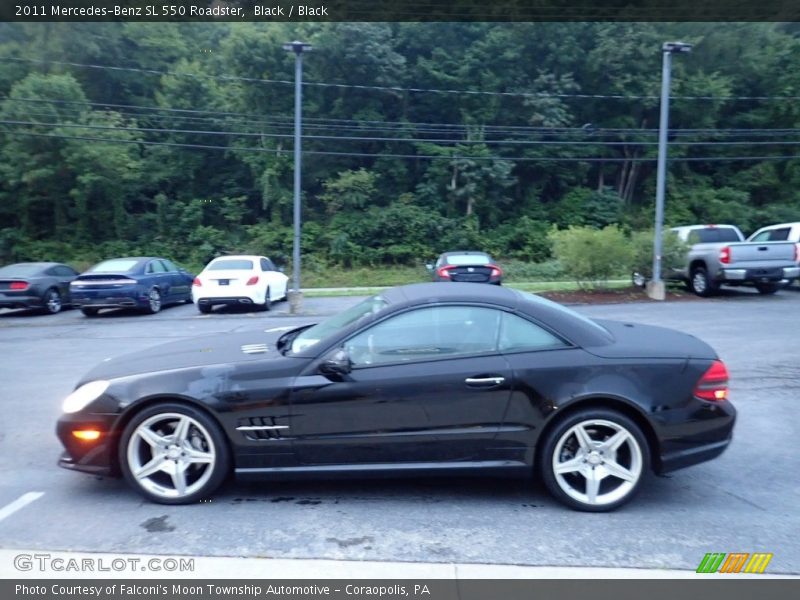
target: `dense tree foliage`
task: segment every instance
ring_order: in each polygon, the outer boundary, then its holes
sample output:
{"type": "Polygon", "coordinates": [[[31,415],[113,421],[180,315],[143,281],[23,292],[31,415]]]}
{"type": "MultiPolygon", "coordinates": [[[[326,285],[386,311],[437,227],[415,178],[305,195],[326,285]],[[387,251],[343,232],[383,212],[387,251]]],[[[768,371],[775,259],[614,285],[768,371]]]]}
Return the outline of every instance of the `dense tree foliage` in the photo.
{"type": "Polygon", "coordinates": [[[781,220],[800,220],[800,159],[793,158],[800,140],[800,40],[796,28],[780,24],[506,23],[375,23],[289,24],[49,23],[0,26],[0,258],[91,261],[115,254],[161,253],[195,267],[221,251],[265,252],[281,260],[291,255],[293,94],[294,59],[281,45],[293,38],[311,42],[315,49],[304,57],[303,251],[312,265],[410,264],[455,247],[480,247],[507,258],[541,262],[552,255],[550,228],[590,227],[622,234],[652,225],[662,42],[678,38],[695,44],[692,54],[674,59],[667,216],[671,225],[702,221],[733,222],[746,231],[781,220]]]}

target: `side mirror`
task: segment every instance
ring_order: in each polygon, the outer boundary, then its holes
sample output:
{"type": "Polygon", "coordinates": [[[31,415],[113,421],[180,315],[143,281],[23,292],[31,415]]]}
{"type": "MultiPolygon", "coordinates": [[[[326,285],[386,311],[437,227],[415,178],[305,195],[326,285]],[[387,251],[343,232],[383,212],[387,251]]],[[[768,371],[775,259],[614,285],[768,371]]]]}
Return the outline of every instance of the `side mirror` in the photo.
{"type": "Polygon", "coordinates": [[[285,268],[282,266],[278,266],[277,269],[277,271],[281,273],[285,273],[285,268]]]}
{"type": "Polygon", "coordinates": [[[334,351],[323,360],[319,367],[319,371],[325,375],[346,376],[352,371],[352,364],[349,355],[345,349],[339,348],[334,351]]]}
{"type": "Polygon", "coordinates": [[[434,265],[430,263],[429,263],[425,265],[427,271],[429,272],[433,272],[434,269],[434,265]]]}

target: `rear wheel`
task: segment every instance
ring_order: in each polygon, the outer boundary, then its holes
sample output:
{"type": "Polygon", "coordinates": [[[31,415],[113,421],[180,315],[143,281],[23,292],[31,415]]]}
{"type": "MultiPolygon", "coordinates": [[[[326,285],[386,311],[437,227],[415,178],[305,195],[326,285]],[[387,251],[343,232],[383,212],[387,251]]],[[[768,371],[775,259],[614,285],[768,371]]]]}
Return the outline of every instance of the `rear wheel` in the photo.
{"type": "Polygon", "coordinates": [[[165,403],[152,406],[135,415],[125,428],[122,435],[119,448],[119,461],[124,477],[132,487],[149,500],[163,504],[188,504],[209,496],[220,486],[229,471],[230,456],[224,435],[217,424],[203,412],[192,407],[175,403],[165,403]]]}
{"type": "Polygon", "coordinates": [[[197,307],[200,313],[206,314],[211,312],[212,309],[212,305],[208,304],[197,303],[197,307]]]}
{"type": "Polygon", "coordinates": [[[639,272],[635,271],[631,275],[631,279],[633,286],[641,288],[645,287],[647,282],[647,278],[639,272]]]}
{"type": "Polygon", "coordinates": [[[43,298],[43,310],[48,314],[55,314],[61,311],[62,307],[62,301],[61,296],[58,290],[54,288],[50,288],[45,294],[43,298]]]}
{"type": "Polygon", "coordinates": [[[776,293],[780,289],[780,285],[775,283],[757,283],[756,288],[760,294],[765,295],[770,295],[776,293]]]}
{"type": "Polygon", "coordinates": [[[149,314],[153,314],[157,313],[161,310],[162,306],[162,300],[160,292],[157,288],[152,288],[148,294],[147,304],[145,308],[145,312],[149,314]]]}
{"type": "Polygon", "coordinates": [[[272,303],[270,296],[271,292],[269,286],[265,293],[265,298],[264,302],[260,304],[256,304],[257,310],[262,311],[270,311],[272,303]]]}
{"type": "Polygon", "coordinates": [[[628,502],[637,493],[649,462],[649,450],[646,440],[639,427],[625,415],[609,409],[586,409],[568,416],[561,421],[548,433],[543,445],[540,465],[542,477],[548,490],[557,500],[574,509],[591,512],[601,512],[613,510],[628,502]]]}
{"type": "Polygon", "coordinates": [[[98,314],[98,310],[97,308],[93,308],[83,307],[82,309],[81,307],[81,312],[87,317],[93,317],[97,315],[98,314]]]}
{"type": "Polygon", "coordinates": [[[690,285],[692,292],[701,297],[708,297],[714,294],[718,289],[718,285],[709,275],[705,266],[697,266],[692,269],[690,276],[690,285]]]}

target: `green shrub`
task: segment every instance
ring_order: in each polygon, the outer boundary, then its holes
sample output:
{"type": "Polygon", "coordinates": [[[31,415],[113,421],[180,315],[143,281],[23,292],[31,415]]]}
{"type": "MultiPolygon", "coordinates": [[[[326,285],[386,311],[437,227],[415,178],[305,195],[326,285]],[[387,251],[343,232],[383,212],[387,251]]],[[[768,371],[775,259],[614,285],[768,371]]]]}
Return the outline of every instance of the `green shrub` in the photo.
{"type": "Polygon", "coordinates": [[[554,254],[568,276],[575,280],[580,287],[606,287],[608,280],[623,275],[631,264],[631,247],[623,232],[614,224],[598,230],[587,227],[571,227],[565,230],[551,230],[550,234],[554,254]]]}
{"type": "MultiPolygon", "coordinates": [[[[653,230],[633,232],[631,239],[631,262],[628,271],[640,273],[649,279],[652,277],[653,248],[654,234],[653,230]]],[[[662,239],[662,273],[665,274],[672,270],[685,267],[689,246],[684,242],[672,231],[664,231],[662,239]]]]}

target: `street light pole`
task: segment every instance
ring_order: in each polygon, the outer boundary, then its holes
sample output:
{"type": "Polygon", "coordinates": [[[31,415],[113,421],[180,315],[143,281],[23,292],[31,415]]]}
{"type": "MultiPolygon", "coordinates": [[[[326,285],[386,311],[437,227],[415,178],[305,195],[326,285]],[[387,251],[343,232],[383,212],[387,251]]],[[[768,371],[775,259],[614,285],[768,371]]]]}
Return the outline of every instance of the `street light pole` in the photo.
{"type": "Polygon", "coordinates": [[[671,79],[671,62],[673,53],[687,53],[691,51],[692,45],[680,42],[665,42],[662,47],[662,82],[658,147],[655,224],[654,229],[654,244],[652,278],[647,287],[648,294],[652,299],[665,300],[665,285],[661,277],[664,207],[666,181],[668,129],[669,125],[669,103],[671,79]]]}
{"type": "Polygon", "coordinates": [[[283,45],[284,50],[295,52],[295,96],[294,155],[293,217],[294,225],[293,258],[292,291],[288,294],[290,313],[299,313],[302,301],[302,296],[300,290],[300,278],[301,256],[300,250],[301,232],[301,152],[302,98],[302,55],[304,51],[311,50],[311,45],[297,40],[283,45]]]}

